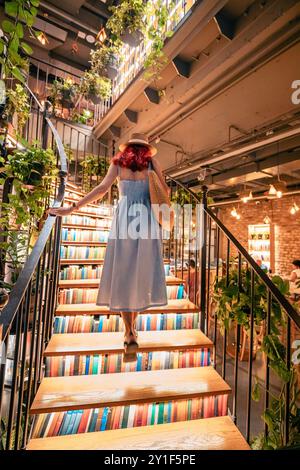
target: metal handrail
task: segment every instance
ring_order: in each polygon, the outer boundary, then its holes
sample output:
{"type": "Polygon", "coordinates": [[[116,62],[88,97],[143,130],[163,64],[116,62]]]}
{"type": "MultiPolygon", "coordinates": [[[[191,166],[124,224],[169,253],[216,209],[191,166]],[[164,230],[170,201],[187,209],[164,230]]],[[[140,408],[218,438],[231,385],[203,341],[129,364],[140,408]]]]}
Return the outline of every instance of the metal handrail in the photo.
{"type": "MultiPolygon", "coordinates": [[[[9,302],[2,310],[0,318],[0,324],[2,327],[2,336],[0,340],[5,341],[16,314],[20,306],[35,270],[51,233],[55,221],[55,217],[49,215],[46,220],[42,230],[14,286],[10,294],[9,302]]],[[[58,151],[60,168],[58,175],[60,180],[57,195],[52,207],[59,207],[63,201],[65,190],[65,186],[67,175],[67,157],[62,143],[58,133],[53,124],[47,115],[47,109],[43,107],[29,87],[24,85],[42,113],[45,120],[53,135],[56,146],[58,151]]]]}
{"type": "Polygon", "coordinates": [[[258,265],[247,251],[241,244],[219,219],[207,205],[206,200],[206,195],[207,189],[204,185],[203,189],[205,194],[204,201],[201,198],[182,183],[176,179],[166,174],[167,179],[175,183],[187,192],[198,202],[204,204],[204,210],[226,236],[253,269],[258,276],[268,288],[273,296],[278,302],[293,322],[300,328],[300,316],[285,296],[280,291],[263,269],[258,265]]]}

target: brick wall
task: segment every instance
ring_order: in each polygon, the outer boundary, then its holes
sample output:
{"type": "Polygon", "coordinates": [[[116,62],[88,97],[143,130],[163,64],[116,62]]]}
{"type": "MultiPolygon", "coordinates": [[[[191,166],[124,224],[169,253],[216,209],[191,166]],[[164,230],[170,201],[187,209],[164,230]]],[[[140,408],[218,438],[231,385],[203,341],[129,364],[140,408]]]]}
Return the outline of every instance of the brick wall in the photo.
{"type": "MultiPolygon", "coordinates": [[[[290,262],[294,259],[300,259],[300,211],[293,215],[290,214],[290,210],[294,201],[300,208],[300,195],[288,196],[270,201],[262,201],[234,204],[241,217],[240,221],[230,215],[233,205],[224,206],[219,208],[218,216],[226,226],[244,247],[248,250],[248,225],[253,224],[262,224],[266,215],[270,216],[271,222],[271,229],[275,235],[273,236],[274,242],[273,246],[274,254],[274,272],[284,276],[290,274],[292,267],[290,262]]],[[[233,249],[231,254],[236,255],[233,249]]]]}

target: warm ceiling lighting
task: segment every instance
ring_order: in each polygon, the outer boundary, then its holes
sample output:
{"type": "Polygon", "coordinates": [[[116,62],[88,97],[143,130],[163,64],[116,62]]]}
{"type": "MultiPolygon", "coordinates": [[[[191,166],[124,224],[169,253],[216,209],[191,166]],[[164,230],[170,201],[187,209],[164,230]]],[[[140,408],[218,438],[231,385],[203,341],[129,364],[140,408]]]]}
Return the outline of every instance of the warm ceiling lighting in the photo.
{"type": "Polygon", "coordinates": [[[241,192],[240,199],[243,203],[247,203],[249,200],[253,199],[253,196],[252,191],[248,192],[249,191],[246,191],[242,193],[241,192]]]}
{"type": "Polygon", "coordinates": [[[293,216],[294,215],[299,211],[299,209],[298,205],[294,202],[292,208],[291,206],[290,212],[293,216]]]}
{"type": "Polygon", "coordinates": [[[100,42],[98,43],[103,44],[107,37],[107,35],[104,28],[102,28],[98,33],[96,37],[97,42],[100,42]]]}
{"type": "Polygon", "coordinates": [[[240,220],[241,216],[240,215],[237,211],[235,207],[231,210],[231,216],[237,219],[238,220],[240,220]]]}
{"type": "Polygon", "coordinates": [[[281,198],[283,194],[286,190],[286,186],[284,183],[280,182],[274,184],[270,184],[270,186],[268,194],[272,196],[276,196],[279,198],[281,198]]]}
{"type": "Polygon", "coordinates": [[[49,42],[49,41],[45,33],[41,31],[37,33],[36,36],[40,43],[44,46],[50,43],[49,42]]]}
{"type": "Polygon", "coordinates": [[[270,224],[271,220],[269,216],[267,214],[264,219],[264,223],[266,224],[270,224]]]}

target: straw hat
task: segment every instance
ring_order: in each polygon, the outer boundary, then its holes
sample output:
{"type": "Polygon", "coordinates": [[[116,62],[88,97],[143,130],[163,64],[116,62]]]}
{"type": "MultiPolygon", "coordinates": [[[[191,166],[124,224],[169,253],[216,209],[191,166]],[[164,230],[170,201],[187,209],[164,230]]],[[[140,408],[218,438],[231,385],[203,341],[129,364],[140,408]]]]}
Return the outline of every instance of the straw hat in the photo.
{"type": "Polygon", "coordinates": [[[149,143],[149,140],[146,134],[138,133],[133,133],[127,143],[122,144],[119,146],[119,150],[123,152],[126,148],[128,145],[135,144],[143,145],[147,147],[148,147],[151,152],[151,156],[153,156],[157,153],[157,149],[149,143]]]}

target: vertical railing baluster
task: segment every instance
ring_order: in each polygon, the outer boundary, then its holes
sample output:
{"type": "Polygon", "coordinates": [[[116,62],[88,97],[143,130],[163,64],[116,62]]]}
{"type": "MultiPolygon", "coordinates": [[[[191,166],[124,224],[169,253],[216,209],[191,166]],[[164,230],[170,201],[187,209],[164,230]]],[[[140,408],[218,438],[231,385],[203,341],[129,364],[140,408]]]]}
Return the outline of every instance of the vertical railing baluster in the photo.
{"type": "MultiPolygon", "coordinates": [[[[225,381],[226,375],[226,369],[227,349],[227,330],[228,329],[224,328],[223,345],[222,369],[222,377],[225,381]]],[[[230,241],[231,240],[227,239],[226,260],[226,287],[230,286],[229,285],[230,262],[230,241]]]]}
{"type": "Polygon", "coordinates": [[[184,271],[185,249],[185,215],[184,204],[181,209],[182,209],[182,228],[181,247],[181,277],[182,279],[184,275],[184,271]]]}
{"type": "Polygon", "coordinates": [[[10,451],[13,432],[15,408],[17,396],[18,380],[19,361],[21,340],[22,329],[24,309],[24,298],[18,310],[14,321],[16,326],[15,337],[14,354],[12,376],[11,392],[10,396],[8,418],[7,426],[6,443],[5,449],[10,451]]]}
{"type": "MultiPolygon", "coordinates": [[[[265,376],[265,391],[264,410],[267,410],[269,406],[269,402],[270,382],[270,366],[269,362],[270,362],[269,358],[267,354],[265,354],[265,361],[266,365],[265,376]]],[[[271,292],[268,288],[267,291],[267,307],[266,324],[266,328],[265,335],[270,335],[271,329],[271,316],[272,300],[272,296],[271,292]]],[[[266,422],[265,421],[264,428],[264,434],[266,438],[268,434],[268,426],[266,422]]]]}
{"type": "Polygon", "coordinates": [[[210,217],[208,217],[208,252],[207,273],[207,284],[206,291],[207,295],[206,304],[206,334],[210,333],[209,332],[209,317],[210,311],[209,307],[210,301],[210,269],[211,249],[211,240],[212,222],[210,217]]]}
{"type": "Polygon", "coordinates": [[[22,422],[21,422],[23,414],[23,404],[26,367],[27,342],[29,326],[30,305],[31,301],[31,289],[32,287],[31,280],[27,288],[24,305],[23,328],[23,334],[21,350],[21,365],[19,380],[19,384],[18,399],[16,419],[15,430],[15,437],[14,450],[19,450],[19,445],[20,433],[22,422]]]}
{"type": "Polygon", "coordinates": [[[202,186],[202,191],[201,217],[202,228],[201,226],[200,229],[202,231],[201,244],[201,263],[200,286],[200,298],[201,326],[201,330],[207,334],[206,327],[206,274],[206,268],[207,246],[207,215],[206,211],[207,205],[207,190],[206,186],[202,186]]]}
{"type": "Polygon", "coordinates": [[[250,310],[250,319],[249,350],[248,373],[248,381],[247,400],[247,404],[246,427],[246,438],[249,443],[250,437],[251,415],[251,405],[252,383],[252,375],[253,353],[254,329],[254,319],[255,297],[255,274],[253,269],[251,267],[251,276],[250,297],[251,301],[250,310]]]}
{"type": "MultiPolygon", "coordinates": [[[[236,425],[237,421],[237,409],[238,387],[238,378],[239,362],[240,340],[240,331],[241,329],[239,323],[236,326],[236,341],[235,348],[234,371],[234,382],[233,405],[233,419],[236,425]]],[[[242,254],[238,253],[238,295],[237,300],[240,301],[240,296],[242,285],[242,260],[241,255],[242,254]]]]}
{"type": "MultiPolygon", "coordinates": [[[[285,388],[284,423],[284,445],[287,446],[289,442],[290,426],[290,380],[285,384],[285,388]]],[[[289,371],[291,367],[291,320],[289,316],[287,316],[286,331],[286,366],[289,371]]]]}
{"type": "MultiPolygon", "coordinates": [[[[217,227],[216,242],[216,277],[215,282],[217,285],[219,278],[219,266],[220,246],[220,229],[221,228],[217,227]]],[[[217,335],[217,325],[218,325],[216,312],[214,312],[214,334],[213,338],[214,348],[214,366],[216,369],[217,365],[217,335]]]]}

